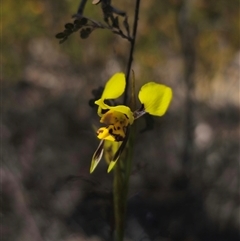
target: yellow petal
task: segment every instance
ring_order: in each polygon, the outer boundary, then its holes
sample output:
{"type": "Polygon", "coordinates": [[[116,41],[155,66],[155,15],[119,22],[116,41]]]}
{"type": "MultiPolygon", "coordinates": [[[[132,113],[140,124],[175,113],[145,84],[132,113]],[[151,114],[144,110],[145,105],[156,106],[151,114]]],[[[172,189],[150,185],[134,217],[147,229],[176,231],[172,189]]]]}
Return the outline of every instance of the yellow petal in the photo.
{"type": "Polygon", "coordinates": [[[109,165],[107,172],[109,173],[113,168],[120,157],[127,143],[129,134],[129,130],[128,128],[126,135],[126,137],[119,147],[115,154],[114,155],[109,165]]]}
{"type": "Polygon", "coordinates": [[[100,117],[103,115],[102,112],[102,110],[105,110],[109,108],[109,106],[105,104],[103,99],[100,99],[96,101],[95,100],[95,104],[99,106],[97,112],[100,117]]]}
{"type": "Polygon", "coordinates": [[[127,116],[126,118],[126,115],[120,112],[112,110],[108,110],[105,114],[103,114],[100,120],[100,122],[105,124],[107,125],[119,123],[123,126],[128,126],[129,124],[129,120],[127,116]]]}
{"type": "Polygon", "coordinates": [[[101,99],[115,99],[121,96],[123,93],[125,89],[126,83],[125,77],[124,73],[121,72],[119,73],[114,74],[106,84],[102,95],[101,99]]]}
{"type": "Polygon", "coordinates": [[[142,87],[138,95],[141,102],[144,106],[144,110],[148,113],[152,115],[160,116],[164,115],[171,101],[172,97],[172,92],[171,88],[168,87],[154,82],[150,82],[142,86],[142,87]]]}
{"type": "Polygon", "coordinates": [[[102,95],[100,99],[94,102],[99,106],[97,113],[98,112],[99,117],[100,116],[102,116],[102,109],[104,110],[109,109],[109,106],[103,102],[105,101],[103,100],[110,99],[115,99],[121,96],[125,90],[126,82],[124,73],[120,72],[115,74],[114,74],[106,84],[102,95]]]}
{"type": "Polygon", "coordinates": [[[109,173],[113,168],[117,162],[118,161],[111,161],[108,167],[107,173],[108,172],[109,173]]]}
{"type": "Polygon", "coordinates": [[[109,130],[109,129],[105,127],[101,127],[103,128],[98,129],[97,133],[97,137],[100,139],[112,141],[116,141],[115,140],[114,136],[110,135],[109,130]]]}
{"type": "Polygon", "coordinates": [[[129,120],[130,126],[133,123],[134,119],[133,114],[131,110],[128,106],[123,105],[120,105],[111,107],[109,105],[109,109],[115,111],[120,112],[126,115],[129,120]]]}
{"type": "Polygon", "coordinates": [[[130,126],[133,123],[134,119],[133,114],[131,110],[128,106],[122,105],[114,106],[110,106],[104,103],[105,102],[101,99],[100,99],[96,101],[95,100],[95,104],[99,106],[98,111],[98,115],[102,117],[105,114],[102,114],[102,109],[105,110],[110,109],[108,110],[119,112],[125,114],[129,120],[130,126]]]}
{"type": "Polygon", "coordinates": [[[104,146],[104,157],[105,161],[109,164],[113,158],[115,153],[116,153],[121,143],[122,142],[114,142],[106,140],[105,139],[104,146]]]}

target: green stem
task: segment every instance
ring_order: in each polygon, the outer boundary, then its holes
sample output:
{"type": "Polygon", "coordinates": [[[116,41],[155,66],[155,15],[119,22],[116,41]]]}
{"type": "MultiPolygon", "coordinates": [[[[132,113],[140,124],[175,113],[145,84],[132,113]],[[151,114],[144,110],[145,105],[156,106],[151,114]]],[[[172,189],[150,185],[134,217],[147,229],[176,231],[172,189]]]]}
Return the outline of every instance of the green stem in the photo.
{"type": "Polygon", "coordinates": [[[133,149],[134,139],[134,131],[133,129],[129,136],[128,146],[125,152],[125,158],[120,158],[117,163],[115,168],[114,169],[114,181],[113,186],[114,186],[113,190],[114,198],[114,205],[115,225],[115,241],[123,241],[124,237],[125,225],[126,210],[127,206],[127,201],[129,186],[129,180],[131,172],[132,160],[133,149]]]}
{"type": "Polygon", "coordinates": [[[114,195],[114,205],[115,225],[115,235],[114,240],[117,241],[122,241],[124,237],[124,226],[125,212],[124,203],[121,201],[124,199],[123,194],[123,189],[124,191],[123,184],[123,180],[121,172],[121,168],[120,161],[122,160],[118,160],[118,164],[117,162],[115,169],[114,167],[114,181],[113,185],[114,185],[113,191],[114,195]]]}
{"type": "MultiPolygon", "coordinates": [[[[113,189],[114,195],[114,203],[115,225],[115,241],[123,241],[124,236],[125,222],[126,212],[127,206],[127,202],[129,186],[129,181],[131,173],[132,161],[134,143],[135,135],[135,124],[132,124],[127,145],[125,151],[116,164],[114,171],[114,185],[113,189]]],[[[135,83],[134,72],[133,75],[131,88],[130,105],[131,109],[136,109],[135,98],[135,83]]]]}
{"type": "MultiPolygon", "coordinates": [[[[134,140],[135,135],[134,126],[135,125],[131,126],[131,131],[129,137],[128,143],[124,155],[118,161],[114,170],[114,179],[113,186],[114,204],[115,226],[115,234],[114,241],[123,241],[124,237],[125,225],[126,210],[127,206],[127,201],[129,186],[129,180],[131,172],[132,161],[134,140]]],[[[134,84],[133,82],[131,93],[131,100],[129,101],[128,99],[129,83],[131,68],[133,60],[133,55],[134,49],[137,30],[139,10],[140,4],[140,0],[136,0],[135,14],[134,19],[133,28],[133,32],[131,40],[131,44],[128,62],[126,74],[126,86],[124,94],[124,105],[131,101],[130,105],[133,108],[134,104],[135,95],[134,84]]]]}

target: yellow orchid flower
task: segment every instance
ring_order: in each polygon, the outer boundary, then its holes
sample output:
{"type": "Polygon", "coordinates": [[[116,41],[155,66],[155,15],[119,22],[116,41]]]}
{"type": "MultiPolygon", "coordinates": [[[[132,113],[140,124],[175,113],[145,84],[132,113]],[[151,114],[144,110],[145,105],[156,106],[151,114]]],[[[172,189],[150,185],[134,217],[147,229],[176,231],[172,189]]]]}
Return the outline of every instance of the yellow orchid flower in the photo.
{"type": "Polygon", "coordinates": [[[101,159],[104,151],[104,140],[112,142],[112,150],[115,150],[115,154],[113,155],[108,168],[108,173],[112,170],[124,149],[128,139],[129,128],[133,123],[134,121],[146,113],[156,116],[160,116],[164,115],[172,99],[172,91],[170,87],[153,82],[149,82],[141,87],[138,96],[142,105],[141,108],[132,112],[128,106],[123,105],[111,106],[105,103],[105,101],[115,99],[121,96],[125,90],[126,82],[124,73],[115,73],[106,84],[104,90],[100,99],[94,102],[98,107],[97,114],[101,117],[100,122],[106,125],[106,127],[102,127],[97,130],[97,137],[101,140],[99,145],[93,156],[90,169],[90,173],[93,172],[101,159]]]}

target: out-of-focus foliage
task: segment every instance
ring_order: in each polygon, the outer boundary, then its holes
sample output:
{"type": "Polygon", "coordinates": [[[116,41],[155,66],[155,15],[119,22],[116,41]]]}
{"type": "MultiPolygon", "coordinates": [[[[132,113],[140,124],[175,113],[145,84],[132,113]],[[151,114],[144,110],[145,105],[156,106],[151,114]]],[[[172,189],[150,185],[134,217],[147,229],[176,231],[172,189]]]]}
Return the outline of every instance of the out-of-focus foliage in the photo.
{"type": "MultiPolygon", "coordinates": [[[[56,34],[56,39],[60,39],[59,43],[62,43],[66,41],[70,35],[76,32],[80,33],[80,38],[84,39],[88,38],[93,31],[97,29],[103,29],[108,30],[115,34],[116,34],[129,41],[132,40],[130,36],[128,18],[125,12],[121,10],[117,9],[113,6],[112,6],[110,1],[98,1],[98,3],[101,2],[101,8],[104,22],[100,22],[90,18],[84,15],[84,8],[87,0],[82,1],[76,14],[73,15],[74,21],[73,23],[66,23],[64,27],[65,27],[64,31],[60,32],[61,33],[56,34]],[[124,28],[124,31],[121,27],[121,24],[124,28]]],[[[93,4],[97,4],[94,1],[93,4]]]]}
{"type": "MultiPolygon", "coordinates": [[[[28,45],[32,38],[47,37],[53,44],[57,41],[53,38],[71,18],[72,15],[76,13],[78,5],[78,1],[61,1],[57,3],[53,1],[37,1],[29,0],[24,3],[10,0],[3,3],[3,8],[2,19],[4,20],[3,27],[4,40],[3,43],[3,52],[5,67],[5,78],[11,81],[15,81],[22,78],[24,67],[27,63],[29,59],[28,52],[28,45]]],[[[189,1],[187,8],[190,20],[198,29],[197,47],[199,63],[199,67],[207,74],[211,74],[226,64],[230,59],[232,55],[239,47],[238,35],[239,29],[239,15],[238,10],[239,4],[238,0],[233,0],[229,3],[225,1],[211,1],[199,0],[194,2],[189,1]]],[[[144,72],[147,77],[152,71],[152,67],[156,62],[164,64],[165,58],[180,51],[178,32],[176,26],[177,16],[177,12],[184,1],[168,1],[143,1],[141,9],[136,56],[137,64],[145,67],[144,72]]],[[[103,59],[106,52],[114,49],[121,58],[126,57],[128,49],[120,47],[124,41],[112,36],[107,30],[103,31],[99,30],[88,40],[89,46],[76,36],[71,36],[68,43],[61,47],[61,51],[65,51],[69,56],[75,60],[72,64],[76,66],[80,64],[79,56],[84,55],[83,49],[86,47],[91,48],[97,59],[103,59]],[[115,45],[113,41],[117,41],[115,45]]],[[[96,20],[101,20],[101,12],[99,7],[87,2],[84,14],[96,20]]],[[[132,21],[133,10],[134,4],[127,2],[124,4],[125,10],[132,21]]],[[[120,3],[115,3],[122,9],[120,3]]]]}
{"type": "Polygon", "coordinates": [[[2,4],[2,15],[3,23],[2,25],[4,38],[2,50],[3,48],[4,74],[5,78],[9,81],[16,81],[22,78],[24,68],[28,62],[28,47],[29,41],[33,38],[44,36],[49,37],[54,33],[54,30],[58,24],[60,18],[64,17],[64,12],[70,10],[68,5],[66,1],[60,1],[56,7],[53,0],[51,4],[49,1],[39,1],[29,0],[24,2],[18,1],[4,1],[2,4]]]}
{"type": "MultiPolygon", "coordinates": [[[[32,241],[44,240],[59,241],[87,240],[96,235],[106,241],[112,226],[111,199],[112,175],[106,175],[106,165],[102,162],[92,176],[88,176],[90,161],[98,142],[93,130],[98,128],[98,117],[90,104],[101,96],[102,87],[114,72],[125,71],[129,50],[129,42],[107,30],[97,29],[86,39],[81,39],[78,33],[74,33],[61,45],[54,36],[62,30],[65,24],[74,21],[71,17],[78,9],[79,1],[30,0],[24,1],[7,0],[2,2],[2,47],[3,65],[1,143],[3,164],[1,168],[3,222],[1,226],[3,241],[17,240],[32,241]]],[[[145,82],[154,81],[168,85],[173,89],[173,101],[167,114],[161,119],[148,120],[153,130],[140,133],[146,127],[142,118],[138,123],[129,201],[129,217],[126,235],[135,240],[141,240],[138,235],[144,234],[151,240],[194,240],[229,241],[236,240],[239,221],[238,167],[239,149],[239,59],[240,54],[239,37],[239,1],[191,0],[146,1],[142,0],[141,4],[133,67],[136,81],[136,93],[145,82]],[[184,147],[186,105],[185,101],[188,90],[186,79],[187,47],[184,54],[181,34],[187,29],[193,37],[188,39],[189,47],[195,56],[193,74],[194,86],[189,95],[193,104],[192,113],[192,154],[188,170],[183,168],[182,151],[184,147]]],[[[88,0],[84,11],[84,15],[97,21],[103,21],[102,13],[99,5],[94,5],[88,0]]],[[[127,13],[130,27],[133,21],[134,1],[120,1],[112,0],[112,4],[127,13]]]]}

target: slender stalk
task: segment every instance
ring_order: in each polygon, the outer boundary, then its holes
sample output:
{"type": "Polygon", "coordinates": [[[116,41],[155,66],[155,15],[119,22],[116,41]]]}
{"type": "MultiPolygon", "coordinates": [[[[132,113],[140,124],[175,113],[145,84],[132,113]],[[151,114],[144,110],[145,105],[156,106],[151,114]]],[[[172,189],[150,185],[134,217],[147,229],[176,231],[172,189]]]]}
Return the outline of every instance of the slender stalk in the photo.
{"type": "Polygon", "coordinates": [[[142,0],[136,0],[135,11],[133,27],[133,31],[132,36],[130,43],[130,50],[127,67],[126,74],[126,87],[124,95],[124,104],[127,104],[128,98],[129,79],[131,68],[133,60],[133,55],[135,44],[137,30],[138,22],[139,11],[140,5],[140,1],[142,0]]]}
{"type": "Polygon", "coordinates": [[[79,3],[79,7],[77,13],[81,15],[82,15],[85,7],[85,5],[87,1],[88,0],[81,0],[80,5],[79,3]]]}
{"type": "MultiPolygon", "coordinates": [[[[115,224],[115,241],[123,241],[124,238],[125,220],[127,208],[127,201],[129,186],[129,180],[131,173],[133,150],[135,135],[135,127],[134,123],[131,127],[131,132],[130,132],[127,146],[124,157],[122,156],[116,165],[114,172],[114,182],[113,186],[114,198],[114,204],[115,224]]],[[[133,74],[131,85],[130,107],[134,109],[136,108],[135,88],[135,84],[134,71],[133,74]]]]}
{"type": "Polygon", "coordinates": [[[114,204],[114,209],[115,223],[115,227],[114,240],[117,241],[122,241],[124,237],[125,211],[124,204],[123,199],[124,201],[123,189],[124,191],[123,184],[123,179],[121,171],[121,167],[120,162],[122,160],[118,160],[118,162],[115,167],[114,170],[114,180],[113,184],[114,204]]]}
{"type": "Polygon", "coordinates": [[[131,172],[132,160],[133,151],[134,139],[135,135],[134,134],[134,127],[131,127],[131,132],[129,136],[128,145],[125,152],[125,156],[120,159],[116,165],[114,172],[113,192],[114,196],[114,204],[115,226],[115,235],[114,240],[117,241],[124,241],[125,222],[127,207],[127,201],[129,186],[129,180],[131,172]]]}
{"type": "MultiPolygon", "coordinates": [[[[125,155],[121,157],[118,161],[114,170],[114,180],[113,184],[114,204],[115,226],[115,234],[114,241],[123,241],[124,237],[125,225],[125,221],[127,206],[127,200],[129,185],[129,180],[131,172],[132,160],[134,140],[134,128],[135,127],[131,126],[131,130],[127,147],[125,153],[125,155]]],[[[133,60],[133,56],[135,44],[138,23],[138,19],[140,4],[140,0],[136,0],[134,21],[133,26],[133,31],[132,36],[130,42],[130,49],[127,67],[126,74],[126,86],[124,94],[124,104],[130,103],[131,107],[134,107],[135,99],[135,91],[134,74],[133,76],[133,80],[131,88],[131,96],[130,101],[128,99],[130,73],[133,60]]]]}

